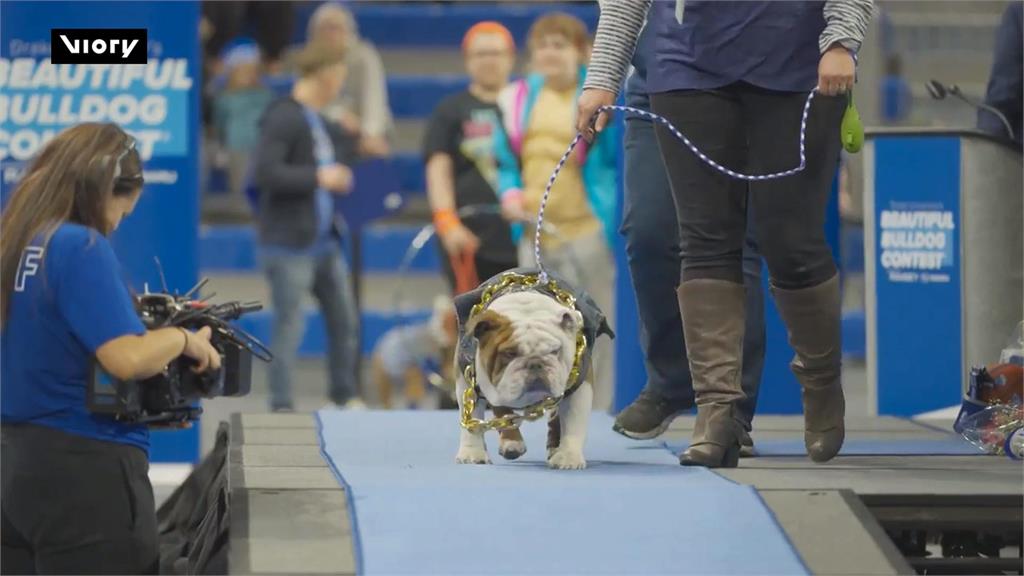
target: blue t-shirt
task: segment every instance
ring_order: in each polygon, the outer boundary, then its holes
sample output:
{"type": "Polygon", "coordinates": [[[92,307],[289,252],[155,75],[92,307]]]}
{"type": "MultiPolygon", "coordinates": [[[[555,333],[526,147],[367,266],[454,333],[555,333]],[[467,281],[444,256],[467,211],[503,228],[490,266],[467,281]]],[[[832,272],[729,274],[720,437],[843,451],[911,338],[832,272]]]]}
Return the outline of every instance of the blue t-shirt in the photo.
{"type": "Polygon", "coordinates": [[[149,453],[149,432],[145,426],[120,423],[109,417],[91,414],[86,408],[86,391],[92,361],[98,347],[120,336],[145,334],[145,328],[136,313],[116,256],[108,240],[95,230],[80,225],[66,223],[59,226],[46,245],[42,235],[23,251],[16,278],[7,320],[0,335],[0,418],[3,423],[29,423],[58,429],[79,436],[137,446],[149,453]]]}
{"type": "MultiPolygon", "coordinates": [[[[304,112],[311,129],[314,145],[314,154],[319,168],[337,164],[334,147],[328,134],[322,118],[317,112],[310,108],[304,106],[304,112]]],[[[318,187],[315,193],[319,222],[319,239],[329,238],[333,217],[334,206],[330,191],[318,187]]]]}
{"type": "Polygon", "coordinates": [[[648,55],[646,63],[648,91],[654,93],[688,89],[705,90],[720,88],[741,81],[769,90],[799,92],[808,91],[816,87],[820,52],[818,40],[826,25],[823,12],[824,1],[757,1],[685,0],[681,22],[677,18],[677,2],[653,1],[646,26],[653,27],[653,55],[648,55]]]}

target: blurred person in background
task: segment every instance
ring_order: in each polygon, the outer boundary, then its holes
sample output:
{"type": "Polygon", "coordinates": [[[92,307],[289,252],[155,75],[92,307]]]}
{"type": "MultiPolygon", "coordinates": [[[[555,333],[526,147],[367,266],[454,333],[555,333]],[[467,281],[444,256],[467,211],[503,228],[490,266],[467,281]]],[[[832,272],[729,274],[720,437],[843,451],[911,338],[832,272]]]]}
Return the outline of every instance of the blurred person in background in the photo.
{"type": "MultiPolygon", "coordinates": [[[[528,44],[532,73],[506,87],[499,96],[504,133],[496,139],[499,164],[499,185],[502,209],[507,219],[517,223],[520,266],[535,266],[534,247],[535,222],[542,197],[553,170],[576,135],[575,102],[587,73],[585,58],[590,49],[590,39],[585,24],[570,14],[552,13],[538,19],[530,28],[528,44]]],[[[592,296],[608,317],[614,317],[614,264],[611,248],[614,244],[617,184],[617,150],[619,142],[614,134],[607,134],[590,145],[580,142],[554,183],[545,211],[545,225],[552,229],[542,231],[542,257],[546,265],[592,296]]],[[[594,406],[596,410],[608,410],[612,400],[613,359],[610,341],[606,339],[597,342],[593,364],[594,406]]]]}
{"type": "Polygon", "coordinates": [[[176,326],[147,330],[138,315],[109,237],[136,207],[144,186],[142,163],[133,138],[116,125],[88,123],[66,129],[50,141],[31,162],[6,205],[0,226],[0,356],[0,394],[2,398],[2,499],[2,549],[0,571],[5,574],[157,574],[159,545],[153,489],[148,478],[150,434],[146,424],[129,423],[88,411],[88,384],[99,367],[118,380],[143,380],[161,373],[169,363],[183,356],[196,361],[194,371],[219,370],[221,358],[210,342],[210,328],[192,332],[176,326]]]}
{"type": "Polygon", "coordinates": [[[393,120],[388,99],[386,76],[380,54],[373,45],[359,36],[357,23],[348,9],[336,3],[323,3],[312,15],[308,23],[307,42],[318,43],[345,55],[347,75],[341,93],[325,108],[324,114],[358,136],[360,154],[366,157],[385,157],[391,154],[390,140],[393,132],[393,120]]]}
{"type": "Polygon", "coordinates": [[[261,52],[262,60],[268,73],[277,74],[283,70],[282,57],[291,40],[294,26],[294,1],[254,1],[232,0],[228,1],[204,0],[202,4],[202,18],[201,29],[208,38],[204,44],[206,61],[211,69],[211,77],[220,74],[223,63],[221,55],[225,47],[238,36],[248,24],[252,25],[255,38],[261,52]]]}
{"type": "MultiPolygon", "coordinates": [[[[280,74],[283,70],[283,56],[293,35],[295,3],[291,1],[203,0],[199,25],[200,49],[203,55],[200,106],[203,129],[203,147],[209,146],[216,138],[215,107],[218,84],[223,78],[227,55],[231,53],[231,46],[240,37],[247,27],[251,28],[260,53],[261,71],[270,74],[280,74]]],[[[249,213],[242,207],[232,208],[236,203],[235,199],[225,200],[229,208],[225,211],[219,208],[218,201],[204,195],[204,216],[226,216],[231,221],[249,213]]],[[[211,164],[217,163],[214,152],[215,142],[202,156],[201,174],[205,183],[210,173],[211,164]]]]}
{"type": "Polygon", "coordinates": [[[355,157],[353,139],[320,113],[340,92],[345,75],[344,55],[310,44],[296,56],[299,77],[290,94],[271,103],[261,120],[259,144],[253,158],[255,183],[259,189],[258,211],[259,252],[270,285],[274,319],[271,345],[276,356],[269,369],[271,411],[293,411],[292,391],[296,357],[305,329],[303,299],[310,290],[317,297],[325,320],[328,341],[329,397],[335,406],[356,408],[364,406],[357,395],[358,316],[348,267],[341,251],[341,234],[332,196],[350,193],[354,180],[349,166],[355,157]]]}
{"type": "Polygon", "coordinates": [[[913,94],[904,74],[902,58],[899,54],[891,54],[886,57],[885,64],[885,74],[881,83],[882,118],[886,124],[898,124],[908,120],[912,110],[913,94]]]}
{"type": "MultiPolygon", "coordinates": [[[[215,206],[211,204],[206,212],[212,216],[234,219],[247,219],[252,215],[243,188],[250,163],[249,159],[259,139],[259,120],[275,94],[264,84],[259,49],[255,44],[243,43],[228,50],[224,58],[223,86],[214,95],[214,121],[216,141],[220,149],[217,164],[229,172],[229,193],[215,206]]],[[[215,196],[206,200],[214,200],[215,196]]]]}
{"type": "MultiPolygon", "coordinates": [[[[1024,129],[1024,81],[1022,81],[1022,67],[1024,67],[1024,33],[1024,2],[1014,1],[1009,5],[1004,13],[996,35],[994,58],[985,97],[985,103],[999,110],[1007,119],[1013,131],[1012,139],[1018,148],[1021,148],[1024,129]]],[[[999,117],[987,110],[979,109],[977,123],[979,129],[988,133],[1002,137],[1010,138],[1005,126],[999,117]]]]}
{"type": "Polygon", "coordinates": [[[457,293],[472,290],[482,281],[517,265],[517,254],[510,226],[500,215],[497,192],[498,180],[495,141],[502,134],[500,113],[496,101],[499,93],[508,83],[515,59],[515,45],[511,33],[497,22],[481,22],[470,28],[463,37],[462,51],[471,86],[466,91],[449,96],[440,102],[430,118],[423,144],[428,198],[433,214],[433,219],[444,255],[442,265],[449,287],[457,293]],[[457,212],[465,208],[484,211],[462,218],[457,212]]]}

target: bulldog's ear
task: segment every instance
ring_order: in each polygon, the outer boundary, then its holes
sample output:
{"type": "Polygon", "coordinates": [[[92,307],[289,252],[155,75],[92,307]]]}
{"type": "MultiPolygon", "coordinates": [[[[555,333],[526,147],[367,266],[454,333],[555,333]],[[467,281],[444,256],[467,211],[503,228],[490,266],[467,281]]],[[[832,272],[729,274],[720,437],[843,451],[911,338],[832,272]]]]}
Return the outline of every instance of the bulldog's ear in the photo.
{"type": "Polygon", "coordinates": [[[561,328],[571,334],[575,334],[583,322],[582,314],[579,312],[574,310],[572,311],[565,311],[562,316],[560,323],[561,328]]]}
{"type": "Polygon", "coordinates": [[[510,322],[506,317],[492,310],[486,310],[470,319],[466,327],[466,334],[472,334],[479,342],[485,340],[488,335],[508,325],[510,322]]]}

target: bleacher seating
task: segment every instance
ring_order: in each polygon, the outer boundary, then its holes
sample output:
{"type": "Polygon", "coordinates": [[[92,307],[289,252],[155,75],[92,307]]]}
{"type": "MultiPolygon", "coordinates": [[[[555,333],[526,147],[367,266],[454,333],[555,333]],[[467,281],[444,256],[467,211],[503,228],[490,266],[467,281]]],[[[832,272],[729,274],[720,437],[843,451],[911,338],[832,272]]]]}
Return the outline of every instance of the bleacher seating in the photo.
{"type": "MultiPolygon", "coordinates": [[[[431,58],[443,53],[458,53],[458,40],[472,24],[484,19],[499,19],[510,29],[519,45],[523,47],[529,26],[540,15],[556,9],[575,14],[593,27],[598,15],[596,3],[514,3],[482,4],[458,2],[443,5],[425,2],[386,3],[348,3],[356,17],[361,36],[374,44],[386,57],[389,50],[425,49],[421,58],[431,58]]],[[[438,102],[447,95],[464,89],[469,82],[461,68],[454,68],[443,74],[424,75],[390,74],[387,81],[390,104],[397,123],[424,123],[438,102]]],[[[255,232],[251,226],[215,225],[202,227],[200,241],[200,266],[204,275],[251,275],[261,281],[255,246],[255,232]]],[[[362,273],[369,274],[395,274],[413,239],[427,222],[408,224],[383,223],[366,226],[360,234],[362,273]]],[[[399,142],[390,163],[391,176],[397,179],[398,190],[391,190],[392,183],[381,184],[381,194],[397,192],[408,198],[423,194],[425,189],[423,162],[419,154],[419,142],[399,142]]],[[[429,310],[403,311],[364,308],[362,315],[362,339],[364,351],[368,353],[379,336],[392,326],[426,318],[429,310]]],[[[324,352],[323,320],[314,308],[307,311],[307,329],[299,354],[313,356],[324,352]]],[[[405,270],[413,275],[439,271],[438,251],[432,238],[405,270]]],[[[304,41],[309,17],[322,1],[298,2],[293,41],[297,44],[304,41]]],[[[243,327],[262,339],[269,342],[271,313],[267,310],[246,317],[242,322],[243,327]]],[[[268,79],[273,89],[279,93],[289,92],[293,81],[289,76],[268,79]]],[[[356,177],[361,187],[374,188],[375,182],[356,177]]],[[[219,175],[212,178],[215,184],[219,175]]]]}
{"type": "MultiPolygon", "coordinates": [[[[387,78],[387,86],[390,106],[396,119],[426,119],[439,102],[446,96],[465,89],[468,85],[468,79],[462,75],[438,76],[405,76],[387,78]]],[[[283,94],[290,92],[294,79],[289,76],[278,76],[267,79],[267,83],[276,93],[283,94]]]]}
{"type": "MultiPolygon", "coordinates": [[[[523,46],[530,26],[539,15],[554,11],[562,11],[580,18],[593,30],[596,26],[598,15],[597,2],[493,2],[483,3],[457,1],[443,4],[425,1],[381,2],[348,3],[358,23],[360,35],[383,49],[404,47],[458,49],[457,43],[467,29],[477,22],[484,20],[499,20],[509,29],[519,46],[523,46]]],[[[298,43],[304,40],[309,18],[322,1],[306,1],[298,8],[293,41],[298,43]]]]}
{"type": "MultiPolygon", "coordinates": [[[[200,267],[205,273],[258,273],[258,259],[256,247],[256,233],[252,226],[243,225],[202,226],[199,239],[200,267]]],[[[362,249],[362,272],[367,273],[399,273],[400,265],[413,240],[423,230],[422,226],[406,224],[377,224],[367,228],[361,235],[362,249]]],[[[415,274],[434,272],[440,270],[435,238],[431,238],[402,271],[415,274]]]]}
{"type": "MultiPolygon", "coordinates": [[[[593,30],[597,21],[597,3],[469,3],[396,2],[392,3],[348,3],[356,17],[361,35],[376,45],[387,62],[389,51],[401,52],[404,58],[415,57],[436,64],[443,59],[458,63],[458,40],[471,25],[481,20],[498,19],[510,29],[520,49],[524,47],[529,26],[539,15],[555,10],[569,12],[581,18],[593,30]]],[[[442,74],[390,74],[387,81],[390,104],[397,123],[417,127],[419,131],[438,102],[447,95],[464,89],[468,82],[463,70],[453,66],[442,74]]],[[[261,280],[255,253],[255,235],[251,226],[204,226],[200,240],[200,260],[203,274],[251,274],[261,280]]],[[[408,224],[378,223],[363,228],[361,235],[361,262],[363,274],[395,274],[413,239],[427,221],[408,224]]],[[[389,160],[399,190],[392,190],[390,181],[381,193],[398,192],[406,199],[422,195],[425,189],[423,162],[419,152],[419,141],[398,141],[394,156],[389,160]]],[[[426,309],[413,312],[363,308],[363,348],[368,352],[377,338],[389,327],[426,317],[426,309]]],[[[322,354],[324,341],[322,318],[312,308],[308,313],[307,329],[300,353],[313,356],[322,354]]],[[[432,238],[406,271],[421,274],[439,270],[438,252],[432,238]]],[[[304,39],[308,19],[321,1],[298,2],[294,41],[300,44],[304,39]]],[[[246,319],[244,326],[259,337],[269,339],[270,311],[263,311],[246,319]]],[[[851,326],[843,328],[853,355],[862,349],[863,319],[850,318],[851,326]]],[[[293,80],[288,77],[271,78],[272,87],[281,94],[290,90],[293,80]]],[[[360,185],[373,189],[375,183],[358,179],[360,185]]],[[[417,68],[408,62],[407,70],[417,68]]]]}
{"type": "MultiPolygon", "coordinates": [[[[386,331],[395,326],[424,321],[430,316],[430,310],[420,310],[404,312],[364,310],[361,316],[361,348],[364,355],[371,354],[374,344],[386,331]]],[[[306,311],[306,323],[305,332],[299,350],[299,355],[305,357],[322,357],[326,349],[326,334],[322,316],[314,308],[306,311]]],[[[270,311],[264,310],[246,316],[238,321],[239,326],[265,343],[272,346],[272,315],[270,311]]]]}

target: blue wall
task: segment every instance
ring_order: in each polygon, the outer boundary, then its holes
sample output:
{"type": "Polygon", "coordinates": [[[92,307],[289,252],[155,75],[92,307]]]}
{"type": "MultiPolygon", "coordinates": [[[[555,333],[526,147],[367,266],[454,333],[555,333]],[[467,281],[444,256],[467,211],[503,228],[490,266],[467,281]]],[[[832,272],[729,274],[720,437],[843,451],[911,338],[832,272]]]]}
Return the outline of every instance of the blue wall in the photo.
{"type": "MultiPolygon", "coordinates": [[[[198,30],[199,4],[193,1],[157,2],[103,2],[99,1],[35,2],[5,0],[0,6],[2,53],[4,59],[30,58],[48,67],[50,28],[148,28],[150,66],[175,67],[167,84],[138,81],[130,84],[109,86],[105,80],[80,86],[64,85],[59,79],[56,86],[12,86],[10,81],[4,88],[5,97],[50,96],[54,112],[62,99],[69,99],[67,107],[77,115],[85,97],[98,98],[101,103],[121,102],[120,113],[99,115],[96,121],[115,121],[136,136],[148,182],[136,208],[113,237],[115,249],[134,288],[141,291],[145,282],[155,289],[161,285],[154,256],[161,261],[170,289],[185,291],[198,280],[198,164],[199,86],[200,78],[198,30]],[[153,113],[134,116],[126,112],[139,103],[153,113]]],[[[153,433],[153,461],[195,462],[199,454],[199,431],[196,427],[185,431],[153,433]]],[[[29,123],[15,125],[9,115],[3,122],[0,146],[6,150],[10,135],[18,133],[40,137],[40,143],[62,129],[79,122],[78,118],[46,118],[41,111],[29,123]]],[[[20,167],[22,158],[7,154],[0,158],[4,175],[3,193],[8,193],[15,182],[5,176],[20,167]]]]}

